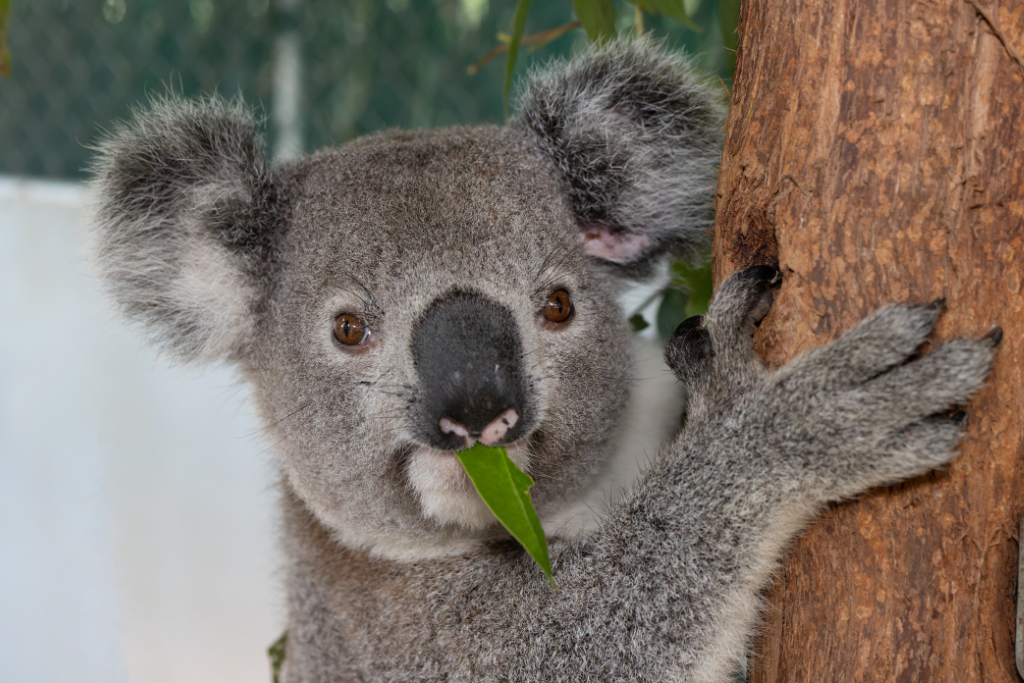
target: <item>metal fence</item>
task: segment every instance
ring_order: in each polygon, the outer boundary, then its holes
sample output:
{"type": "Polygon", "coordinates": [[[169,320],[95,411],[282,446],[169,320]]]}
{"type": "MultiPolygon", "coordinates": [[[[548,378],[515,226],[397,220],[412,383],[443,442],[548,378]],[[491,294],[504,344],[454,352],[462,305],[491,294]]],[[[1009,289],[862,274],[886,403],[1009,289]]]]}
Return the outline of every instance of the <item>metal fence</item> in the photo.
{"type": "MultiPolygon", "coordinates": [[[[13,0],[9,39],[13,63],[12,77],[0,80],[0,174],[81,178],[89,161],[89,145],[114,121],[127,116],[130,106],[170,87],[187,95],[215,91],[228,96],[240,93],[249,103],[262,108],[269,118],[268,135],[275,150],[311,150],[385,127],[417,128],[502,120],[502,57],[472,76],[466,69],[496,45],[496,34],[510,27],[514,0],[76,0],[13,0]]],[[[673,23],[649,17],[644,26],[699,55],[708,69],[725,73],[727,60],[717,23],[717,0],[687,0],[704,32],[695,33],[673,23]]],[[[570,0],[534,3],[527,33],[557,26],[573,19],[570,0]]],[[[570,53],[586,37],[576,30],[532,54],[525,51],[518,68],[521,73],[532,60],[570,53]]],[[[634,22],[631,6],[621,6],[620,23],[624,31],[634,22]]]]}

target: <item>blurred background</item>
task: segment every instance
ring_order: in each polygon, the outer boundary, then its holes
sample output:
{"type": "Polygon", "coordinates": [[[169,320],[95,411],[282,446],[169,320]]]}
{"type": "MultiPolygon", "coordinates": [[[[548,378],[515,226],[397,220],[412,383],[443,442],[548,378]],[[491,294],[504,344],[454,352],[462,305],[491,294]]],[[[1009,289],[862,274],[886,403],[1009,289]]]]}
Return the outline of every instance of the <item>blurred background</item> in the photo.
{"type": "MultiPolygon", "coordinates": [[[[83,188],[93,144],[111,125],[155,92],[238,94],[263,112],[272,156],[285,158],[387,127],[419,128],[503,121],[504,54],[468,73],[512,28],[515,2],[504,0],[11,0],[7,32],[12,74],[0,82],[0,678],[12,682],[101,681],[270,681],[266,649],[284,629],[284,596],[275,536],[275,460],[247,404],[246,391],[229,368],[183,372],[143,346],[137,334],[120,326],[97,292],[85,256],[89,198],[83,188]]],[[[687,51],[729,88],[737,0],[686,0],[682,3],[699,32],[662,16],[643,15],[644,29],[687,51]]],[[[708,292],[679,265],[677,286],[644,315],[656,328],[666,330],[707,301],[708,292]]],[[[514,73],[520,77],[532,63],[570,54],[587,42],[587,33],[577,28],[533,51],[523,46],[514,73]]],[[[523,33],[529,35],[575,21],[572,2],[534,2],[523,33]]],[[[636,8],[618,3],[617,30],[635,31],[636,8]]]]}

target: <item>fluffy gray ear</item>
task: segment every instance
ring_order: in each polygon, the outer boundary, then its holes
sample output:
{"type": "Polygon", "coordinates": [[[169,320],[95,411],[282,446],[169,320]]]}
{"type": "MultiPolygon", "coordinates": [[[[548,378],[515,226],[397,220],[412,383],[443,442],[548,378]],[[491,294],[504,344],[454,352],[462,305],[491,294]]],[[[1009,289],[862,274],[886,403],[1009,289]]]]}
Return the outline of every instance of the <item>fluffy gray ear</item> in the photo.
{"type": "Polygon", "coordinates": [[[720,158],[725,107],[717,90],[695,71],[684,56],[670,52],[648,38],[615,41],[598,46],[567,63],[561,62],[531,75],[521,96],[518,123],[526,127],[559,171],[578,221],[585,250],[620,267],[630,275],[645,275],[658,257],[667,252],[694,251],[705,243],[713,215],[713,201],[720,158]]]}
{"type": "Polygon", "coordinates": [[[93,166],[92,190],[96,198],[95,256],[103,282],[126,317],[144,325],[151,339],[185,362],[236,358],[246,352],[270,279],[266,276],[273,263],[279,229],[280,189],[267,162],[257,119],[239,102],[228,102],[216,97],[193,101],[170,96],[156,99],[149,108],[135,112],[132,120],[113,131],[98,146],[98,157],[93,166]]]}

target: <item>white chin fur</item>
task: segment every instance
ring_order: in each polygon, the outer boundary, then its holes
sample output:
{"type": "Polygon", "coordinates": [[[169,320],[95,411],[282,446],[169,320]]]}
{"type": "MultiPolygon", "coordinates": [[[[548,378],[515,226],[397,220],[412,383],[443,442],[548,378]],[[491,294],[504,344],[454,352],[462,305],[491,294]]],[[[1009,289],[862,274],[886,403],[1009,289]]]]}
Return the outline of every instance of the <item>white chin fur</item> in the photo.
{"type": "MultiPolygon", "coordinates": [[[[442,523],[458,524],[470,529],[482,529],[494,523],[495,518],[478,494],[454,452],[421,447],[413,455],[409,465],[409,481],[419,495],[422,509],[425,516],[442,523]]],[[[522,470],[528,470],[529,456],[524,447],[517,443],[507,446],[508,457],[522,470]]]]}

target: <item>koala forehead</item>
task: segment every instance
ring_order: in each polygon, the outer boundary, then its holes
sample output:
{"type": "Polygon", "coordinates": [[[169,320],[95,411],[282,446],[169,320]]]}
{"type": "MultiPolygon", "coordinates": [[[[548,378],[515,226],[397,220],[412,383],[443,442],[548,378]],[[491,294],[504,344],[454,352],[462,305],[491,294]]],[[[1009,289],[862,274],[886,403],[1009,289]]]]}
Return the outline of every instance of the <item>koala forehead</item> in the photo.
{"type": "Polygon", "coordinates": [[[306,285],[336,286],[334,280],[360,274],[415,280],[418,273],[466,272],[478,277],[523,266],[534,268],[553,254],[582,261],[578,229],[552,170],[526,140],[522,130],[487,126],[415,133],[393,132],[361,139],[340,148],[319,153],[293,168],[294,198],[285,258],[309,280],[306,285]]]}

